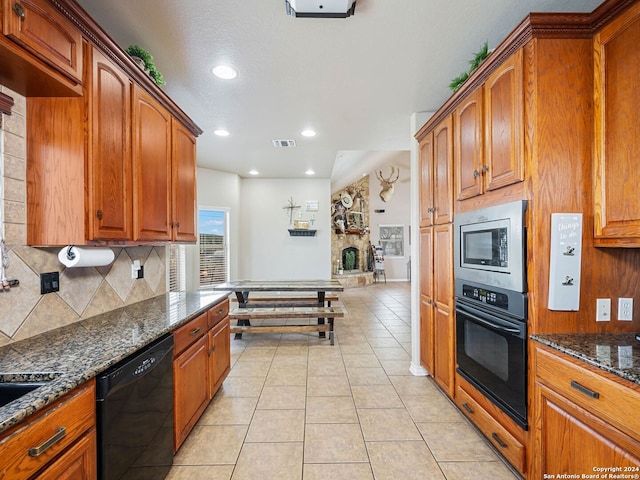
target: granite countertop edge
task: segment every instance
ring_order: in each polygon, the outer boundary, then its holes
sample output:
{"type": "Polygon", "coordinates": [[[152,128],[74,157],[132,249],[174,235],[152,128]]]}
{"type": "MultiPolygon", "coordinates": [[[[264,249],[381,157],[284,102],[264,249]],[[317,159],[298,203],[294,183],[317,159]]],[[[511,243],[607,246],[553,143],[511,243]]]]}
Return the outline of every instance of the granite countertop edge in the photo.
{"type": "Polygon", "coordinates": [[[587,363],[602,370],[634,383],[640,386],[640,342],[636,340],[633,333],[574,333],[572,334],[535,334],[530,336],[533,340],[587,363]]]}
{"type": "Polygon", "coordinates": [[[196,292],[170,292],[108,312],[13,343],[0,347],[0,383],[20,381],[31,382],[46,381],[45,385],[0,408],[0,434],[46,407],[77,387],[90,380],[143,347],[163,336],[226,299],[230,292],[220,291],[200,291],[196,292]]]}

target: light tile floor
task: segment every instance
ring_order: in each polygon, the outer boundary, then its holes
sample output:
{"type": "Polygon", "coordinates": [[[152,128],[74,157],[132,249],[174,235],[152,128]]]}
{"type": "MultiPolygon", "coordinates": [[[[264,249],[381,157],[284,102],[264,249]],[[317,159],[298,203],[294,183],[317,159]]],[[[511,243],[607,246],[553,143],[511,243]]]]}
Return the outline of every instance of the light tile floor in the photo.
{"type": "Polygon", "coordinates": [[[332,346],[315,334],[245,334],[242,340],[232,339],[232,369],[227,379],[176,456],[168,480],[289,480],[313,480],[486,479],[497,480],[518,478],[435,385],[430,377],[417,377],[410,374],[410,287],[408,283],[391,282],[345,290],[340,297],[348,313],[336,323],[336,344],[332,346]]]}

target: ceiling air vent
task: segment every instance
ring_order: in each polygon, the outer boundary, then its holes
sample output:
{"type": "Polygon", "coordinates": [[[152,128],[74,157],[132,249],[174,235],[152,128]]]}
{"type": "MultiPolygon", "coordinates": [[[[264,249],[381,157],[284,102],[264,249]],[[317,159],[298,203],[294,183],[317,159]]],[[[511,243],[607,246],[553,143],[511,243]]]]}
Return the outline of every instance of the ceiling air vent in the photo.
{"type": "Polygon", "coordinates": [[[272,140],[273,146],[276,147],[295,147],[296,145],[295,140],[272,140]]]}

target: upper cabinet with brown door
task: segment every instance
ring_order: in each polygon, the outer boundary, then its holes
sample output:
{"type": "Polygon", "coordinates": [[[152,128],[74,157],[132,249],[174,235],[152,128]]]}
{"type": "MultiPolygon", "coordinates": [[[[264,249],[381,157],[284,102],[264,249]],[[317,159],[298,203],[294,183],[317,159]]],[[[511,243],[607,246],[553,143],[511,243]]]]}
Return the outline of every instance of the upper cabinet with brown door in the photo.
{"type": "Polygon", "coordinates": [[[97,49],[93,49],[88,109],[89,113],[89,149],[87,167],[87,181],[88,203],[87,207],[88,227],[88,240],[126,240],[132,238],[132,166],[131,143],[131,93],[132,83],[128,76],[101,52],[97,49]]]}
{"type": "Polygon", "coordinates": [[[83,62],[83,47],[81,31],[49,2],[45,0],[1,0],[2,34],[0,41],[0,82],[19,93],[29,96],[73,96],[82,94],[83,62]]]}
{"type": "Polygon", "coordinates": [[[456,183],[456,200],[463,200],[522,181],[524,177],[523,84],[522,49],[518,49],[488,76],[484,84],[464,97],[454,112],[454,140],[456,183]]]}
{"type": "Polygon", "coordinates": [[[153,241],[172,241],[195,242],[195,196],[196,188],[195,137],[169,115],[168,111],[141,89],[137,87],[134,90],[134,135],[133,139],[135,196],[134,201],[134,240],[153,241]]]}
{"type": "Polygon", "coordinates": [[[420,189],[420,208],[421,226],[449,223],[453,222],[453,144],[452,139],[453,131],[451,115],[446,117],[428,133],[422,131],[417,134],[420,147],[421,182],[420,189]]]}
{"type": "Polygon", "coordinates": [[[640,154],[640,76],[640,51],[637,47],[640,43],[640,4],[636,2],[625,12],[601,29],[594,37],[594,130],[595,136],[594,159],[594,177],[595,239],[596,245],[605,246],[640,247],[640,203],[638,199],[638,186],[640,182],[640,170],[637,165],[640,154]]]}
{"type": "MultiPolygon", "coordinates": [[[[30,54],[39,37],[31,32],[49,32],[51,36],[41,35],[55,46],[42,49],[45,55],[50,49],[64,51],[70,55],[52,55],[52,61],[59,57],[74,61],[59,60],[65,65],[78,63],[79,96],[62,98],[59,91],[43,84],[44,91],[27,98],[27,244],[42,246],[94,244],[128,244],[178,242],[196,242],[196,137],[203,132],[100,28],[74,1],[21,0],[18,4],[25,6],[25,19],[34,11],[43,17],[18,28],[10,45],[24,55],[30,54]],[[76,36],[61,34],[59,28],[44,29],[45,20],[57,25],[67,25],[76,36]],[[63,48],[62,37],[79,48],[63,48]]],[[[6,56],[8,36],[0,38],[0,80],[4,79],[5,59],[31,79],[38,77],[6,56]]],[[[11,2],[0,0],[2,7],[3,33],[8,29],[11,2]]],[[[66,71],[64,78],[68,80],[74,76],[66,71]]]]}

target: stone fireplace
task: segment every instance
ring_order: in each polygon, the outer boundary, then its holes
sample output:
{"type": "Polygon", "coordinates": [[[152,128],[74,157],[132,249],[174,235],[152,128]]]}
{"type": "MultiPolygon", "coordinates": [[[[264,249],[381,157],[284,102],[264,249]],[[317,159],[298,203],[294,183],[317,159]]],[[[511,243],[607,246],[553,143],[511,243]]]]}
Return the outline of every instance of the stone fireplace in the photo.
{"type": "Polygon", "coordinates": [[[339,201],[344,192],[348,193],[353,198],[357,198],[353,205],[344,212],[346,223],[344,231],[333,226],[331,236],[332,244],[331,249],[332,277],[339,280],[345,287],[356,287],[368,285],[373,283],[373,271],[368,271],[367,258],[367,253],[370,246],[370,237],[368,228],[369,220],[368,206],[369,202],[369,179],[367,175],[344,189],[332,194],[332,205],[339,201]],[[350,257],[353,262],[353,268],[348,270],[348,263],[346,257],[350,257]],[[344,269],[342,274],[338,274],[338,265],[344,269]],[[357,216],[357,222],[353,218],[357,216]]]}

